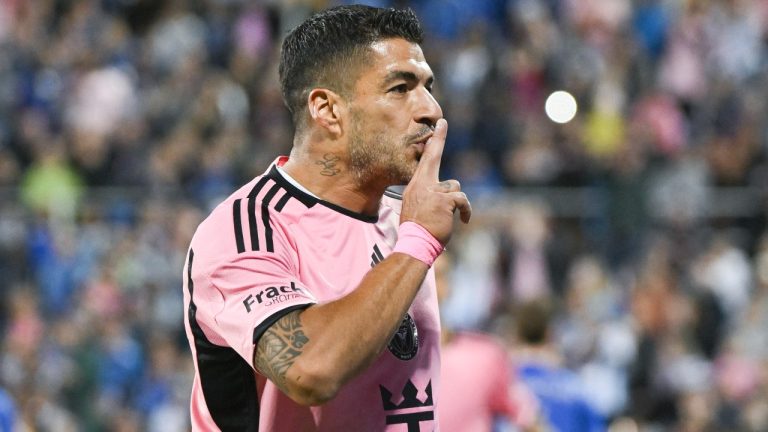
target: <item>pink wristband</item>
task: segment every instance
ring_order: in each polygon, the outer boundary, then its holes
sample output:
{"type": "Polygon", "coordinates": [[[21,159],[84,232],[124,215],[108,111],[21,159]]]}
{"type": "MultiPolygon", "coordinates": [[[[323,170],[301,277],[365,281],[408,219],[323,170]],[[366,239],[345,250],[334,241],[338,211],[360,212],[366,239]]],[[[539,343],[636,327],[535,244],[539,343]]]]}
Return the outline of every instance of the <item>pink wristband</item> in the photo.
{"type": "Polygon", "coordinates": [[[398,239],[392,251],[406,254],[423,262],[431,267],[434,262],[444,249],[444,246],[422,226],[414,222],[407,221],[400,225],[398,231],[398,239]]]}

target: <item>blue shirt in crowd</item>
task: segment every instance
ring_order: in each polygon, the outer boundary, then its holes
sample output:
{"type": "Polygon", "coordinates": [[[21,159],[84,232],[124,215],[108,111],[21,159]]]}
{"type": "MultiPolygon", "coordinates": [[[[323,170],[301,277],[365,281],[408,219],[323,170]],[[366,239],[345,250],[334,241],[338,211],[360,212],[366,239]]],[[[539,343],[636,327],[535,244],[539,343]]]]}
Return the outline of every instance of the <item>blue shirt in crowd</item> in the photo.
{"type": "Polygon", "coordinates": [[[16,409],[13,401],[6,391],[0,388],[0,432],[10,432],[14,430],[16,419],[16,409]]]}
{"type": "Polygon", "coordinates": [[[590,406],[584,395],[583,388],[585,384],[575,373],[567,369],[535,364],[521,364],[518,369],[518,376],[537,397],[541,405],[542,414],[554,431],[563,432],[602,432],[606,430],[604,418],[594,409],[590,406]]]}

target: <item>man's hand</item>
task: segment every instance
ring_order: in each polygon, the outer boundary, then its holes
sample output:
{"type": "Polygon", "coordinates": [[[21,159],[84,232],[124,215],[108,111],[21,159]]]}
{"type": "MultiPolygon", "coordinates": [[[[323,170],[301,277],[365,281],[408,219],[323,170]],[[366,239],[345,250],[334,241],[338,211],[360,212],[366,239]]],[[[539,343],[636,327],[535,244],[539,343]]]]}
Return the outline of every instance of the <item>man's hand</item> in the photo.
{"type": "Polygon", "coordinates": [[[439,170],[447,132],[447,121],[441,118],[437,123],[432,137],[428,140],[418,165],[411,180],[405,189],[403,195],[403,205],[401,213],[400,222],[412,221],[427,229],[432,235],[444,245],[448,243],[453,230],[453,214],[458,209],[463,222],[468,223],[471,216],[471,206],[467,197],[461,190],[458,180],[439,181],[439,170]]]}

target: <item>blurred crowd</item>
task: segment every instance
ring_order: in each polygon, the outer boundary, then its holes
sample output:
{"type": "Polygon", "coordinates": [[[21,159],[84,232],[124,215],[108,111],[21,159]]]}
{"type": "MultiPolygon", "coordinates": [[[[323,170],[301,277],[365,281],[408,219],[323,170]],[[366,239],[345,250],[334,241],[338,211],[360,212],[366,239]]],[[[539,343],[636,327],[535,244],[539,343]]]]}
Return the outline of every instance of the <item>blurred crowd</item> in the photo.
{"type": "MultiPolygon", "coordinates": [[[[381,0],[362,3],[413,8],[426,29],[425,54],[437,76],[435,93],[450,124],[442,177],[458,177],[476,207],[476,220],[452,239],[451,295],[442,307],[446,327],[493,333],[515,350],[514,323],[518,307],[536,299],[554,307],[551,343],[565,366],[585,382],[584,397],[615,431],[768,431],[768,11],[767,0],[381,0]],[[574,94],[580,110],[569,124],[552,123],[543,112],[544,99],[556,89],[574,94]]],[[[276,78],[281,36],[314,11],[340,2],[327,0],[0,0],[0,429],[12,418],[19,430],[64,431],[179,431],[188,429],[188,398],[193,374],[183,327],[181,272],[188,242],[198,223],[216,203],[290,149],[293,133],[276,78]]]]}

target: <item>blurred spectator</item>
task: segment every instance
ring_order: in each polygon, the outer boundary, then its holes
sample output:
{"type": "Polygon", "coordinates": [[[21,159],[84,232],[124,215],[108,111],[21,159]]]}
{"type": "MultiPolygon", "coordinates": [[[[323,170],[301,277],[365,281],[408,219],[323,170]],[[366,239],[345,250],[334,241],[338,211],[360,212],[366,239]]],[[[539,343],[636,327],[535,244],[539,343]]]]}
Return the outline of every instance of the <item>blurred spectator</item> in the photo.
{"type": "Polygon", "coordinates": [[[501,294],[503,304],[514,304],[548,296],[560,289],[560,272],[564,265],[552,241],[549,220],[549,210],[545,204],[532,200],[522,200],[509,206],[506,230],[501,233],[500,266],[503,283],[501,294]]]}
{"type": "Polygon", "coordinates": [[[677,97],[689,107],[698,102],[705,97],[708,84],[706,75],[705,54],[708,50],[705,28],[706,11],[709,2],[691,1],[682,2],[678,11],[679,15],[669,30],[670,35],[667,44],[667,48],[661,55],[661,62],[658,69],[660,86],[672,96],[677,97]]]}
{"type": "Polygon", "coordinates": [[[586,255],[575,258],[567,272],[566,281],[565,311],[561,313],[558,321],[553,323],[552,338],[559,345],[565,364],[578,373],[583,381],[590,384],[584,388],[584,399],[604,418],[614,417],[625,410],[629,402],[627,371],[637,353],[637,343],[631,322],[626,315],[626,298],[610,274],[606,264],[593,255],[586,255]]]}
{"type": "Polygon", "coordinates": [[[53,142],[44,148],[39,148],[37,158],[25,173],[22,179],[21,190],[22,198],[27,206],[41,213],[48,214],[55,218],[70,220],[75,217],[78,201],[83,194],[81,178],[64,159],[65,155],[60,143],[53,142]]]}
{"type": "Polygon", "coordinates": [[[750,301],[752,286],[752,274],[746,254],[724,236],[716,236],[700,256],[691,265],[692,277],[697,284],[713,293],[725,315],[728,324],[732,324],[744,315],[750,301]]]}
{"type": "Polygon", "coordinates": [[[530,388],[541,404],[542,414],[550,428],[555,431],[606,431],[605,420],[589,403],[585,395],[586,382],[581,380],[578,375],[563,366],[562,359],[554,344],[550,321],[553,315],[544,297],[522,303],[515,313],[515,332],[517,336],[514,345],[513,361],[520,379],[530,388]]]}
{"type": "Polygon", "coordinates": [[[446,295],[441,305],[441,318],[447,326],[456,330],[470,330],[484,328],[493,313],[493,307],[498,295],[498,276],[495,272],[498,243],[493,232],[479,224],[460,231],[455,236],[464,247],[455,250],[453,264],[446,272],[445,277],[452,288],[446,295]]]}
{"type": "Polygon", "coordinates": [[[15,403],[7,392],[0,387],[0,430],[10,432],[16,430],[17,421],[16,420],[17,415],[16,410],[15,403]]]}
{"type": "Polygon", "coordinates": [[[187,429],[188,409],[186,401],[190,381],[189,374],[189,365],[180,368],[187,360],[187,356],[182,357],[170,337],[161,335],[154,340],[150,341],[149,365],[135,392],[135,404],[137,411],[147,418],[147,431],[182,431],[187,429]]]}
{"type": "MultiPolygon", "coordinates": [[[[490,432],[496,422],[511,423],[525,431],[534,427],[538,408],[532,395],[510,373],[509,358],[502,343],[489,335],[476,332],[456,331],[447,323],[443,323],[441,334],[441,382],[439,418],[441,430],[461,432],[490,432]]],[[[451,283],[448,277],[449,270],[454,263],[450,253],[444,253],[436,262],[434,267],[437,285],[438,302],[442,304],[451,291],[451,283]]]]}

